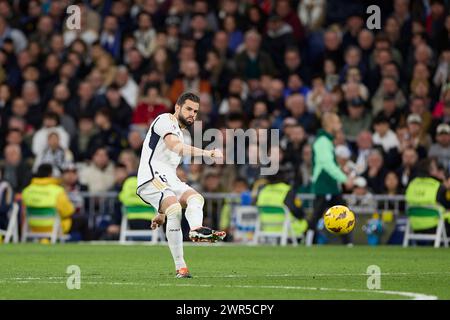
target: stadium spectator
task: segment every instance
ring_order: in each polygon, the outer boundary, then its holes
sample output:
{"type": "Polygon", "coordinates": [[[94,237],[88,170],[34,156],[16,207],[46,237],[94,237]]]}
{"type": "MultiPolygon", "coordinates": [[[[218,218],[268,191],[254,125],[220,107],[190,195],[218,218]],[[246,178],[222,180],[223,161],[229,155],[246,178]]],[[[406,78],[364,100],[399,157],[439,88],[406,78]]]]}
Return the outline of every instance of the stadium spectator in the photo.
{"type": "Polygon", "coordinates": [[[100,147],[107,147],[114,162],[116,160],[122,148],[126,146],[126,140],[124,139],[122,129],[116,125],[112,123],[111,118],[111,113],[108,108],[103,108],[96,112],[94,121],[96,126],[98,127],[98,132],[92,136],[89,142],[87,152],[89,158],[92,155],[94,151],[100,147]]]}
{"type": "Polygon", "coordinates": [[[102,29],[99,39],[101,45],[114,59],[118,60],[120,56],[121,32],[119,27],[118,18],[113,15],[109,15],[104,18],[102,29]]]}
{"type": "Polygon", "coordinates": [[[298,15],[302,23],[308,30],[313,31],[318,31],[321,27],[325,19],[326,11],[325,9],[326,1],[322,0],[303,0],[298,7],[298,15]]]}
{"type": "Polygon", "coordinates": [[[450,125],[443,123],[445,124],[441,124],[437,127],[436,134],[436,143],[432,144],[428,152],[428,157],[435,157],[438,161],[447,171],[447,173],[450,173],[450,125]]]}
{"type": "Polygon", "coordinates": [[[1,166],[3,171],[3,179],[9,182],[14,190],[14,192],[20,193],[23,188],[28,184],[31,179],[32,174],[31,169],[22,157],[20,146],[15,144],[10,144],[5,147],[3,152],[4,160],[1,166]]]}
{"type": "Polygon", "coordinates": [[[398,177],[396,173],[392,171],[389,171],[386,175],[384,181],[384,189],[383,193],[389,195],[395,195],[402,194],[404,191],[400,185],[400,182],[398,177]]]}
{"type": "Polygon", "coordinates": [[[367,168],[363,175],[363,177],[367,180],[367,184],[370,189],[375,193],[381,193],[383,189],[383,185],[385,176],[387,171],[384,165],[384,159],[382,154],[378,149],[373,149],[370,153],[367,160],[367,168]]]}
{"type": "Polygon", "coordinates": [[[78,177],[78,171],[76,167],[73,163],[68,163],[62,168],[61,184],[65,191],[68,195],[70,200],[74,206],[75,210],[74,214],[72,216],[71,241],[77,241],[82,240],[87,241],[94,240],[94,235],[93,230],[90,229],[88,225],[88,217],[85,212],[88,210],[87,205],[82,193],[88,191],[87,186],[80,183],[78,177]]]}
{"type": "Polygon", "coordinates": [[[48,135],[47,146],[42,152],[37,155],[35,161],[34,160],[33,172],[36,172],[39,166],[44,163],[52,165],[54,177],[60,177],[62,169],[65,165],[67,163],[73,162],[73,156],[72,152],[68,149],[62,148],[60,142],[59,136],[57,132],[50,132],[48,135]]]}
{"type": "Polygon", "coordinates": [[[364,100],[358,97],[346,101],[348,115],[343,115],[342,118],[343,130],[347,139],[352,142],[355,141],[359,132],[370,129],[372,121],[372,117],[369,111],[367,111],[364,100]]]}
{"type": "Polygon", "coordinates": [[[175,103],[178,96],[184,92],[189,91],[199,93],[211,93],[211,89],[210,84],[206,81],[200,78],[199,71],[199,66],[197,62],[192,60],[193,61],[188,61],[182,62],[180,66],[180,70],[183,76],[173,82],[169,95],[172,103],[175,103]]]}
{"type": "Polygon", "coordinates": [[[364,177],[356,177],[354,180],[354,187],[351,195],[355,195],[357,197],[351,197],[348,201],[348,205],[352,207],[362,208],[367,209],[376,209],[376,202],[373,198],[373,194],[369,191],[368,187],[368,183],[364,177]]]}
{"type": "Polygon", "coordinates": [[[21,149],[21,153],[23,158],[25,161],[32,160],[33,156],[33,153],[32,153],[28,143],[25,139],[24,133],[19,129],[15,128],[13,128],[8,130],[5,136],[4,146],[5,144],[5,146],[9,144],[19,145],[21,149]]]}
{"type": "Polygon", "coordinates": [[[150,57],[155,49],[156,43],[156,31],[153,25],[151,15],[144,11],[141,11],[137,16],[137,23],[138,27],[136,31],[134,31],[133,35],[136,40],[136,46],[138,50],[139,50],[143,57],[148,58],[150,57]]]}
{"type": "Polygon", "coordinates": [[[387,118],[389,119],[390,129],[395,130],[406,123],[404,115],[401,110],[397,108],[395,100],[395,96],[391,95],[386,95],[383,97],[383,101],[382,110],[377,113],[376,116],[382,115],[387,118]]]}
{"type": "Polygon", "coordinates": [[[21,30],[11,27],[3,16],[0,16],[0,46],[3,46],[3,44],[7,39],[11,39],[14,47],[14,51],[17,53],[21,52],[23,50],[27,47],[27,43],[28,43],[27,39],[21,30]]]}
{"type": "Polygon", "coordinates": [[[67,193],[71,201],[75,208],[75,213],[80,213],[83,209],[85,204],[85,200],[81,193],[88,191],[88,187],[85,185],[79,182],[78,170],[75,164],[71,163],[67,163],[63,166],[62,171],[61,180],[61,184],[67,193]]]}
{"type": "Polygon", "coordinates": [[[14,192],[11,185],[8,181],[3,179],[3,173],[1,167],[0,170],[0,229],[2,230],[6,230],[8,226],[8,213],[10,209],[13,202],[14,196],[14,192]]]}
{"type": "Polygon", "coordinates": [[[105,97],[106,106],[110,114],[112,124],[120,128],[123,133],[127,130],[132,118],[132,110],[130,106],[123,97],[120,92],[120,88],[117,84],[113,84],[108,87],[106,92],[105,97]]]}
{"type": "Polygon", "coordinates": [[[104,192],[110,189],[114,184],[114,166],[110,160],[108,153],[106,149],[101,147],[96,150],[93,155],[90,163],[81,168],[80,173],[80,182],[88,187],[89,192],[104,192]]]}
{"type": "Polygon", "coordinates": [[[53,99],[48,102],[47,106],[47,110],[54,113],[58,115],[62,128],[67,132],[70,137],[73,137],[77,132],[76,124],[73,118],[67,114],[65,112],[64,105],[60,102],[57,100],[53,99]]]}
{"type": "Polygon", "coordinates": [[[245,79],[256,79],[260,77],[264,74],[272,75],[272,76],[276,74],[276,70],[272,60],[268,54],[261,50],[261,35],[257,31],[249,30],[245,34],[243,51],[237,54],[235,58],[236,70],[237,74],[245,79]]]}
{"type": "Polygon", "coordinates": [[[60,139],[61,148],[68,149],[70,140],[69,134],[65,130],[60,124],[60,118],[56,113],[52,112],[47,112],[43,118],[43,124],[41,128],[33,135],[32,144],[32,150],[35,155],[41,154],[48,145],[48,137],[49,133],[53,132],[57,132],[60,139]]]}
{"type": "Polygon", "coordinates": [[[279,15],[275,14],[269,17],[267,27],[268,29],[266,35],[262,40],[263,45],[263,49],[270,54],[276,68],[280,69],[283,65],[285,52],[288,47],[294,47],[296,43],[292,27],[287,23],[283,21],[279,15]]]}
{"type": "MultiPolygon", "coordinates": [[[[307,111],[305,100],[304,96],[300,94],[296,93],[297,94],[293,94],[287,98],[285,103],[286,109],[287,114],[281,113],[279,120],[280,121],[288,115],[296,120],[298,124],[302,126],[307,133],[314,133],[318,126],[318,122],[314,114],[307,111]]],[[[275,120],[275,124],[279,121],[275,120]]]]}
{"type": "Polygon", "coordinates": [[[301,125],[294,125],[292,127],[287,135],[287,142],[285,148],[283,148],[284,154],[285,154],[284,159],[285,162],[290,162],[294,168],[298,168],[302,161],[301,158],[301,152],[306,141],[307,135],[306,137],[305,131],[301,125]]]}
{"type": "Polygon", "coordinates": [[[142,145],[144,140],[140,132],[136,130],[131,130],[128,135],[128,139],[127,141],[130,149],[134,152],[136,156],[140,157],[141,153],[142,145]]]}
{"type": "Polygon", "coordinates": [[[158,115],[167,111],[167,106],[163,102],[160,96],[160,89],[157,83],[149,83],[145,90],[145,93],[137,105],[133,113],[132,123],[140,127],[140,128],[147,129],[148,127],[158,115]]]}
{"type": "Polygon", "coordinates": [[[120,154],[118,159],[118,163],[122,164],[124,166],[125,170],[127,176],[134,174],[136,174],[138,168],[139,160],[138,156],[130,149],[124,149],[120,154]]]}
{"type": "MultiPolygon", "coordinates": [[[[443,86],[444,84],[448,82],[450,76],[450,72],[448,71],[450,62],[450,48],[448,45],[442,52],[439,58],[439,63],[436,69],[435,73],[433,77],[433,84],[437,87],[443,86]]],[[[450,18],[448,18],[449,20],[450,22],[450,18]]]]}
{"type": "Polygon", "coordinates": [[[302,159],[302,162],[299,167],[300,174],[299,175],[301,179],[301,190],[307,191],[310,192],[312,177],[312,150],[311,145],[307,144],[304,144],[301,155],[302,159]]]}
{"type": "Polygon", "coordinates": [[[136,108],[138,95],[139,94],[139,90],[138,86],[134,80],[129,74],[128,69],[124,66],[118,66],[117,70],[115,82],[118,86],[122,97],[132,109],[136,108]]]}
{"type": "Polygon", "coordinates": [[[283,21],[289,24],[293,31],[295,39],[300,43],[304,40],[305,35],[305,31],[303,26],[298,16],[291,6],[290,1],[286,0],[280,0],[275,3],[275,13],[280,16],[283,21]]]}
{"type": "Polygon", "coordinates": [[[389,124],[389,120],[383,115],[381,114],[374,119],[373,124],[375,132],[373,135],[373,141],[374,145],[378,145],[382,146],[384,153],[388,153],[390,149],[399,147],[399,142],[397,136],[394,131],[390,129],[389,124]]]}
{"type": "Polygon", "coordinates": [[[428,133],[424,130],[423,125],[423,121],[420,115],[416,114],[410,114],[407,119],[407,123],[408,131],[411,140],[414,147],[421,146],[425,149],[428,149],[431,143],[431,138],[428,133]]]}
{"type": "Polygon", "coordinates": [[[427,105],[425,105],[425,100],[419,97],[412,97],[410,100],[409,112],[412,114],[416,114],[419,115],[422,121],[422,132],[424,133],[429,132],[432,124],[432,115],[427,105]]]}
{"type": "Polygon", "coordinates": [[[408,184],[417,174],[417,165],[419,158],[417,153],[415,149],[410,147],[405,149],[402,153],[402,160],[400,168],[398,168],[396,172],[399,177],[402,188],[406,188],[408,184]]]}
{"type": "Polygon", "coordinates": [[[398,87],[397,80],[393,77],[389,76],[385,76],[381,81],[381,83],[379,87],[371,100],[373,114],[378,114],[382,110],[386,109],[384,106],[388,96],[390,101],[394,100],[394,106],[395,106],[394,110],[401,109],[406,103],[406,99],[402,91],[398,87]]]}

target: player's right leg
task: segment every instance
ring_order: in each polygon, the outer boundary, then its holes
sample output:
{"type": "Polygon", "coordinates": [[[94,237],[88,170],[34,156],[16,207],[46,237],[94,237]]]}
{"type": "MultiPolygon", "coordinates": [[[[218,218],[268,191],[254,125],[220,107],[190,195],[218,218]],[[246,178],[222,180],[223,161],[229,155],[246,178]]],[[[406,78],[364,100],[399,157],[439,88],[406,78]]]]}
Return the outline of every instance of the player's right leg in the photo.
{"type": "Polygon", "coordinates": [[[175,265],[177,278],[190,278],[191,276],[188,270],[184,259],[183,244],[183,236],[181,226],[182,208],[173,191],[168,188],[159,188],[151,183],[143,189],[138,190],[138,194],[143,201],[153,206],[157,210],[158,214],[152,221],[152,228],[159,227],[167,218],[166,231],[166,236],[168,243],[175,265]]]}

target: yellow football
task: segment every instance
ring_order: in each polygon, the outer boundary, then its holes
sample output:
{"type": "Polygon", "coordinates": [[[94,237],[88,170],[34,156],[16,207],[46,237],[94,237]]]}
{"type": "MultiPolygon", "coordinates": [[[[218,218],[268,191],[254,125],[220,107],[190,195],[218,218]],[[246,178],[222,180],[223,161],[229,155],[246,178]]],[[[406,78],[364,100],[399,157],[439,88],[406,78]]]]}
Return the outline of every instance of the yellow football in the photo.
{"type": "Polygon", "coordinates": [[[355,215],[350,209],[345,206],[341,205],[337,205],[328,209],[323,216],[324,220],[324,225],[328,231],[334,234],[342,235],[350,233],[353,229],[355,225],[355,215]]]}

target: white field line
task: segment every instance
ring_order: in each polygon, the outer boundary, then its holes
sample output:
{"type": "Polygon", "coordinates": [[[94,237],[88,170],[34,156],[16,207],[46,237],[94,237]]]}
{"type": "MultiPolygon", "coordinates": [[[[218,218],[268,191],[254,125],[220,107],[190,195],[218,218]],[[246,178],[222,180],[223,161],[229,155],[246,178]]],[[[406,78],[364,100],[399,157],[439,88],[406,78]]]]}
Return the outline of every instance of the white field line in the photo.
{"type": "Polygon", "coordinates": [[[284,286],[254,285],[225,285],[223,286],[211,285],[183,284],[160,284],[160,286],[190,287],[192,286],[213,287],[238,288],[265,289],[274,289],[297,290],[324,291],[352,292],[365,293],[377,293],[382,294],[402,296],[410,298],[414,300],[437,300],[439,297],[432,295],[428,295],[420,293],[408,292],[385,290],[364,290],[358,289],[336,288],[311,287],[295,286],[284,286]]]}
{"type": "MultiPolygon", "coordinates": [[[[450,272],[443,272],[437,271],[435,272],[415,272],[411,273],[405,272],[380,273],[380,276],[408,276],[437,275],[435,274],[442,275],[450,275],[450,272]]],[[[315,274],[307,275],[307,277],[323,276],[323,277],[336,276],[368,276],[368,274],[366,273],[317,273],[319,274],[315,274]]],[[[266,277],[300,277],[303,275],[299,274],[267,274],[266,277]]]]}
{"type": "MultiPolygon", "coordinates": [[[[400,296],[413,299],[414,300],[437,300],[439,297],[432,295],[428,295],[420,293],[388,290],[365,290],[359,289],[337,288],[315,287],[293,286],[283,286],[261,285],[222,285],[222,286],[207,284],[170,284],[160,284],[157,286],[187,287],[221,287],[233,289],[233,288],[248,289],[270,289],[293,290],[324,291],[367,293],[371,293],[400,296]]],[[[65,277],[32,278],[28,277],[29,278],[20,278],[0,279],[0,283],[16,283],[23,284],[34,283],[61,284],[65,284],[65,281],[47,281],[53,279],[60,279],[65,277]]],[[[135,286],[146,286],[145,283],[137,282],[113,282],[91,281],[82,281],[82,284],[92,285],[135,286]]],[[[232,277],[236,275],[228,275],[232,277]]]]}

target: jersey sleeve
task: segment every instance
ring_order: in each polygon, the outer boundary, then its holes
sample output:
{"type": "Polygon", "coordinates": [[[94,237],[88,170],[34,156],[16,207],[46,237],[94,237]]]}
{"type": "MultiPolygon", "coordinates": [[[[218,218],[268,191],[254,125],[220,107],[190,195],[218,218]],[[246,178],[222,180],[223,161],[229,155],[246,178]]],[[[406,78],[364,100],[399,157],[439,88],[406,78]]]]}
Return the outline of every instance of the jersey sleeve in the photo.
{"type": "Polygon", "coordinates": [[[172,115],[168,114],[160,117],[155,123],[153,129],[156,134],[163,138],[167,135],[169,134],[173,134],[176,129],[176,124],[172,115]]]}

